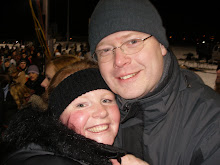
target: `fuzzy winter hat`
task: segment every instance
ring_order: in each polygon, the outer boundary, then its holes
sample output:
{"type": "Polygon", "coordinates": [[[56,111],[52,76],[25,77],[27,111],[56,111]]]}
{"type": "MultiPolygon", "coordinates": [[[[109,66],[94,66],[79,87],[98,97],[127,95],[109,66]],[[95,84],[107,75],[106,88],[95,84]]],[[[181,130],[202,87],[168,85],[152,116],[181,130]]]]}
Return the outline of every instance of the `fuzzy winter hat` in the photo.
{"type": "Polygon", "coordinates": [[[93,54],[95,50],[97,45],[101,40],[107,36],[116,32],[123,31],[137,31],[142,32],[153,35],[158,41],[166,47],[170,46],[169,45],[167,39],[165,30],[162,24],[162,20],[161,20],[160,16],[154,6],[147,0],[100,0],[95,9],[91,17],[89,28],[89,39],[91,54],[93,54]]]}
{"type": "Polygon", "coordinates": [[[52,92],[49,97],[49,110],[55,117],[59,117],[68,105],[75,99],[83,94],[84,94],[91,91],[99,89],[106,89],[110,91],[111,91],[103,79],[98,69],[96,68],[89,68],[91,69],[87,69],[79,71],[73,74],[72,74],[63,80],[52,92]]]}
{"type": "Polygon", "coordinates": [[[34,73],[39,74],[39,70],[37,66],[35,65],[30,65],[28,68],[28,75],[30,73],[34,73]]]}

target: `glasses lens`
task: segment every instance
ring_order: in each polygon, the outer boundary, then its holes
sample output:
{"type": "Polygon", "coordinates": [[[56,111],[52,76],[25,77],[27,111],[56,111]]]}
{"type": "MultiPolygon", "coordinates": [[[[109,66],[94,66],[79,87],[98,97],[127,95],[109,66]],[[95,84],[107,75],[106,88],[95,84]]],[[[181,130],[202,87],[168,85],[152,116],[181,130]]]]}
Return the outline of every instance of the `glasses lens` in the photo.
{"type": "Polygon", "coordinates": [[[111,60],[113,56],[113,49],[105,49],[101,50],[96,51],[96,53],[95,53],[97,61],[102,62],[107,62],[111,60]]]}
{"type": "Polygon", "coordinates": [[[121,48],[124,53],[130,55],[128,54],[133,54],[138,52],[142,49],[144,44],[143,45],[143,40],[141,39],[133,39],[131,40],[130,40],[124,43],[121,47],[121,48]]]}

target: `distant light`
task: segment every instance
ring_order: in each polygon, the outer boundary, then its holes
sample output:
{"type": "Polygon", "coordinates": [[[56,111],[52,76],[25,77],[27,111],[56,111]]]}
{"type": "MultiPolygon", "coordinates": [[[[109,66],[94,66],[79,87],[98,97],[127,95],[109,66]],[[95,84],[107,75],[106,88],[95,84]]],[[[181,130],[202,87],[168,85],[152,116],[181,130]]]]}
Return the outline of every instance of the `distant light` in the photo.
{"type": "Polygon", "coordinates": [[[210,39],[213,40],[216,38],[213,36],[211,36],[210,39]]]}
{"type": "Polygon", "coordinates": [[[172,37],[173,36],[169,36],[170,40],[172,37]]]}
{"type": "Polygon", "coordinates": [[[16,41],[16,45],[18,42],[19,41],[16,41]]]}
{"type": "Polygon", "coordinates": [[[203,44],[205,44],[205,41],[202,41],[203,44]]]}
{"type": "Polygon", "coordinates": [[[72,40],[72,38],[69,39],[72,40]]]}

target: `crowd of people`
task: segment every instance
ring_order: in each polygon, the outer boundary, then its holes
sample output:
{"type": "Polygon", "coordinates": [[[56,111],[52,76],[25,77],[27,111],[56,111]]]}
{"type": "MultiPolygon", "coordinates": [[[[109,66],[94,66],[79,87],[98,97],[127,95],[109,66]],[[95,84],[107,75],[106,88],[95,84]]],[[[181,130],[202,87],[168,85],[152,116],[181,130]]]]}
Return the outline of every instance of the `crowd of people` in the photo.
{"type": "Polygon", "coordinates": [[[27,46],[23,48],[18,47],[15,49],[11,49],[6,45],[5,47],[1,47],[0,52],[1,56],[0,65],[0,82],[1,86],[0,91],[1,100],[0,108],[1,106],[0,115],[0,127],[1,132],[7,128],[9,122],[16,112],[22,109],[31,102],[35,102],[36,104],[40,104],[44,107],[40,98],[42,97],[46,90],[50,80],[51,80],[53,75],[60,69],[65,66],[76,61],[80,61],[80,58],[72,55],[62,55],[62,58],[56,57],[52,58],[52,60],[49,60],[44,59],[42,52],[33,46],[27,46]],[[45,65],[45,60],[47,61],[45,65]]]}
{"type": "Polygon", "coordinates": [[[34,46],[28,46],[24,48],[17,47],[16,49],[11,49],[6,45],[5,47],[1,47],[0,52],[1,57],[0,64],[0,72],[1,80],[0,78],[1,88],[1,105],[0,118],[1,130],[4,130],[7,126],[12,116],[26,104],[29,100],[30,96],[34,94],[40,96],[44,93],[44,88],[40,85],[44,78],[43,73],[44,61],[41,51],[36,50],[34,46]]]}
{"type": "Polygon", "coordinates": [[[37,64],[33,62],[27,50],[21,50],[22,57],[17,61],[13,58],[4,58],[3,62],[1,84],[2,93],[1,106],[9,106],[0,112],[8,112],[15,104],[18,110],[15,117],[9,118],[9,124],[3,120],[2,124],[4,129],[0,146],[0,157],[4,165],[40,164],[67,165],[111,165],[203,165],[218,165],[220,161],[220,135],[219,131],[220,95],[215,91],[204,84],[199,76],[189,70],[181,69],[175,56],[169,49],[169,45],[160,15],[149,0],[100,0],[92,14],[89,26],[89,37],[90,51],[94,61],[84,60],[75,56],[63,55],[49,61],[45,64],[46,68],[44,80],[37,64]],[[14,102],[7,105],[8,94],[14,102]],[[26,67],[22,67],[24,60],[26,67]],[[23,93],[18,90],[22,87],[23,93]],[[10,61],[15,60],[16,64],[10,61]]]}

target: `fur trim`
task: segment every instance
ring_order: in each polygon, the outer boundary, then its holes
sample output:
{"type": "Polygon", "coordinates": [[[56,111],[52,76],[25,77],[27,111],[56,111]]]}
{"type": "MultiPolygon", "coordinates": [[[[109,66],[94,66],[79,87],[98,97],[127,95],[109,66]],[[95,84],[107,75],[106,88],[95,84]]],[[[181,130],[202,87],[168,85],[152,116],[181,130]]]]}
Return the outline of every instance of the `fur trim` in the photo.
{"type": "Polygon", "coordinates": [[[29,107],[23,110],[17,114],[15,119],[10,124],[3,137],[3,143],[6,148],[4,150],[8,153],[14,152],[27,146],[32,143],[36,144],[41,146],[43,150],[53,152],[53,153],[73,158],[79,160],[88,164],[97,164],[107,165],[112,163],[108,160],[112,158],[117,158],[125,155],[125,152],[119,149],[112,146],[102,144],[94,141],[76,133],[72,130],[69,129],[60,122],[52,117],[47,112],[41,112],[29,107]]]}

